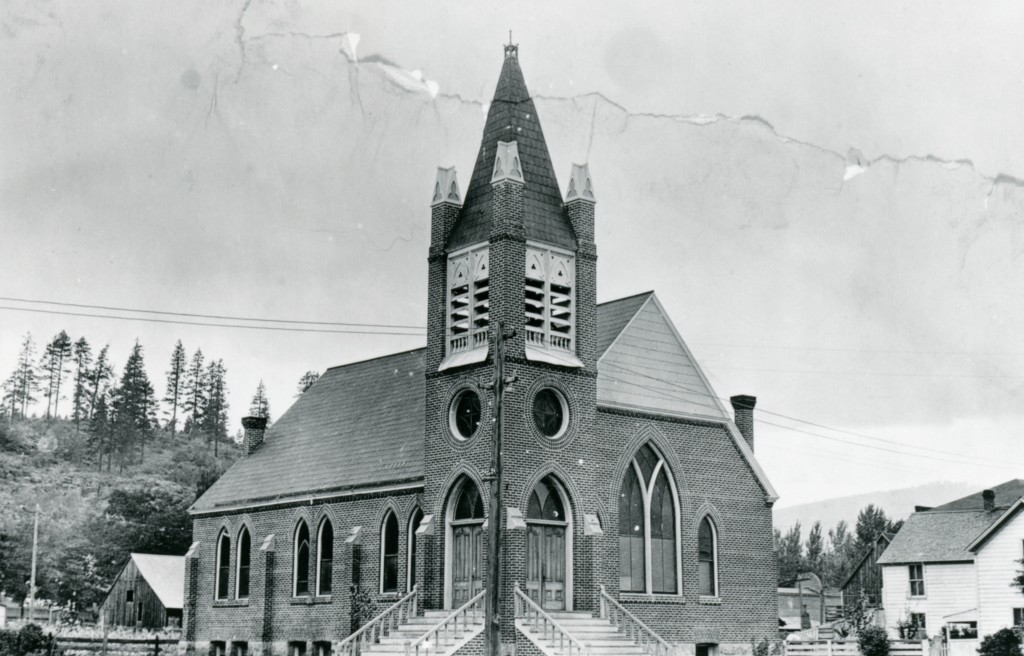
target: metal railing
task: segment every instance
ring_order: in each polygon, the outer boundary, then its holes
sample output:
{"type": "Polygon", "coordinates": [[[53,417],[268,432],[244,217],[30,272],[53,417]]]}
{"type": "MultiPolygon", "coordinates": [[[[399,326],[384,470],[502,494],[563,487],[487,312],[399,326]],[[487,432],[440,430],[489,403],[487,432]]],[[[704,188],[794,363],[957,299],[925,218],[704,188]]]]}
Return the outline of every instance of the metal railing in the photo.
{"type": "Polygon", "coordinates": [[[600,617],[609,620],[618,631],[622,632],[643,650],[647,654],[654,656],[670,656],[672,649],[669,644],[629,611],[620,605],[618,601],[608,594],[605,587],[600,585],[600,617]]]}
{"type": "Polygon", "coordinates": [[[519,583],[515,582],[514,586],[515,594],[515,616],[517,620],[521,619],[531,631],[540,634],[541,639],[550,641],[554,647],[567,656],[573,656],[574,653],[581,656],[590,654],[589,646],[576,638],[545,611],[519,587],[519,583]]]}
{"type": "Polygon", "coordinates": [[[415,585],[412,590],[394,604],[372,619],[362,627],[339,643],[335,652],[340,656],[355,656],[363,649],[377,642],[383,637],[395,630],[402,624],[417,615],[417,599],[418,591],[415,585]]]}
{"type": "Polygon", "coordinates": [[[405,656],[411,656],[432,651],[436,654],[442,653],[445,647],[451,646],[460,636],[459,631],[460,619],[464,633],[468,631],[471,623],[476,624],[478,617],[482,615],[484,611],[482,601],[486,593],[484,588],[463,605],[454,611],[415,640],[405,643],[405,656]]]}

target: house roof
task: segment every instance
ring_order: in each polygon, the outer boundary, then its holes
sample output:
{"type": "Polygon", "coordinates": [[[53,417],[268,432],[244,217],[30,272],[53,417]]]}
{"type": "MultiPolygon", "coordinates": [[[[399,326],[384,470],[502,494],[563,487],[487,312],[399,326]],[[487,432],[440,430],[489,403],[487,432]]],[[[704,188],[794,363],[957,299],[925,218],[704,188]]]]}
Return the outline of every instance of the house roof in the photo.
{"type": "Polygon", "coordinates": [[[596,351],[599,358],[604,355],[608,348],[622,332],[639,310],[655,292],[649,291],[603,303],[598,305],[599,313],[597,324],[596,351]]]}
{"type": "Polygon", "coordinates": [[[982,510],[961,510],[943,511],[937,509],[913,513],[906,521],[877,562],[883,565],[929,562],[954,562],[973,561],[975,555],[967,549],[969,545],[988,528],[995,518],[993,513],[982,510]]]}
{"type": "Polygon", "coordinates": [[[183,609],[183,599],[185,564],[185,558],[181,556],[159,555],[152,554],[132,553],[130,558],[135,564],[140,574],[157,596],[164,607],[171,609],[183,609]]]}
{"type": "MultiPolygon", "coordinates": [[[[1024,479],[1012,479],[990,489],[995,493],[995,509],[1006,509],[1019,499],[1024,496],[1024,479]]],[[[935,508],[931,511],[970,510],[983,510],[985,504],[980,491],[935,508]]]]}
{"type": "Polygon", "coordinates": [[[1024,498],[1020,498],[1015,502],[992,522],[987,529],[968,546],[968,549],[973,552],[980,550],[989,539],[1006,525],[1010,521],[1024,510],[1024,498]]]}
{"type": "Polygon", "coordinates": [[[895,534],[883,532],[878,535],[873,543],[869,548],[865,549],[863,554],[855,566],[841,586],[841,588],[845,590],[853,580],[872,554],[874,554],[879,544],[884,542],[887,547],[892,541],[895,534]]]}
{"type": "Polygon", "coordinates": [[[573,250],[577,247],[575,235],[567,215],[535,106],[527,88],[519,63],[517,46],[506,46],[504,62],[488,112],[480,148],[461,210],[451,233],[447,246],[450,250],[486,241],[490,235],[492,187],[491,182],[498,142],[516,142],[524,180],[523,199],[525,237],[573,250]]]}

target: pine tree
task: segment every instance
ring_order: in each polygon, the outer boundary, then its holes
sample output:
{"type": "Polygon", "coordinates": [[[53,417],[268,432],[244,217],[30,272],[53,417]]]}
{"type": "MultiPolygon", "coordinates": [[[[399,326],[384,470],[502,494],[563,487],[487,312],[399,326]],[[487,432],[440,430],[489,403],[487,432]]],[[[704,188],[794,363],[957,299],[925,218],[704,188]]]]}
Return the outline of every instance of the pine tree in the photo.
{"type": "Polygon", "coordinates": [[[881,533],[894,532],[902,525],[902,520],[897,524],[892,522],[881,507],[876,507],[873,503],[862,509],[858,515],[855,530],[856,541],[855,546],[856,552],[863,553],[877,538],[881,533]]]}
{"type": "Polygon", "coordinates": [[[182,400],[185,390],[187,367],[187,358],[186,353],[180,340],[178,340],[173,350],[170,365],[167,374],[165,403],[169,404],[171,408],[167,424],[171,431],[172,435],[176,435],[178,410],[182,404],[182,400]]]}
{"type": "Polygon", "coordinates": [[[153,388],[146,374],[141,343],[136,340],[127,360],[120,383],[114,393],[114,430],[120,453],[120,464],[123,471],[126,457],[137,442],[140,446],[140,462],[144,462],[144,453],[145,441],[155,423],[156,403],[153,388]]]}
{"type": "Polygon", "coordinates": [[[59,402],[61,398],[60,390],[63,379],[71,371],[67,368],[72,356],[72,341],[66,332],[62,329],[46,347],[41,365],[42,370],[48,376],[48,382],[46,394],[47,402],[46,418],[57,417],[59,402]]]}
{"type": "Polygon", "coordinates": [[[2,400],[3,409],[9,420],[13,421],[16,414],[18,400],[17,389],[17,370],[15,370],[3,384],[3,388],[4,394],[2,400]]]}
{"type": "Polygon", "coordinates": [[[102,471],[103,459],[110,445],[111,428],[106,395],[102,394],[96,398],[89,424],[89,431],[92,435],[90,442],[97,455],[98,470],[102,471]]]}
{"type": "Polygon", "coordinates": [[[251,401],[249,412],[251,416],[265,418],[269,424],[271,420],[269,402],[264,384],[261,379],[255,393],[251,401]]]}
{"type": "Polygon", "coordinates": [[[109,345],[105,345],[98,354],[95,363],[88,373],[88,417],[92,418],[96,411],[98,401],[108,393],[110,384],[113,379],[114,371],[109,359],[109,345]]]}
{"type": "Polygon", "coordinates": [[[194,354],[187,369],[185,378],[183,410],[188,416],[185,421],[184,431],[191,434],[195,430],[201,430],[206,406],[206,389],[205,372],[203,367],[204,357],[201,349],[197,349],[194,354]]]}
{"type": "Polygon", "coordinates": [[[229,406],[226,396],[227,392],[225,380],[226,370],[221,359],[209,363],[205,376],[206,390],[206,406],[202,421],[202,429],[207,435],[207,439],[213,442],[215,456],[219,453],[218,444],[222,441],[227,439],[227,413],[229,406]]]}
{"type": "Polygon", "coordinates": [[[30,333],[26,333],[19,354],[16,369],[5,383],[6,393],[4,399],[5,406],[9,403],[12,419],[16,414],[24,418],[27,414],[28,406],[38,399],[33,395],[39,391],[39,385],[38,374],[34,364],[36,350],[30,333]]]}
{"type": "Polygon", "coordinates": [[[81,420],[87,418],[88,383],[92,357],[91,348],[86,338],[83,337],[76,341],[73,347],[73,355],[75,368],[74,375],[73,410],[72,417],[75,423],[75,431],[79,433],[81,420]]]}
{"type": "Polygon", "coordinates": [[[298,393],[296,397],[300,396],[314,384],[318,379],[320,375],[318,372],[311,370],[302,375],[298,383],[298,393]]]}

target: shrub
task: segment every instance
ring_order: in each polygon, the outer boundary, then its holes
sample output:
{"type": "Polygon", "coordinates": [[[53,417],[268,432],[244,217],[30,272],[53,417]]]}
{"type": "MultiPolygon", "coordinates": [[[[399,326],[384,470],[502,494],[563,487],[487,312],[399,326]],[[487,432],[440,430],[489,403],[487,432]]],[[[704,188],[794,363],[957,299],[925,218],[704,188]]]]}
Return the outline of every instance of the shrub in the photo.
{"type": "Polygon", "coordinates": [[[1015,630],[1008,628],[1004,628],[984,638],[977,652],[983,656],[1021,656],[1021,638],[1015,630]]]}
{"type": "Polygon", "coordinates": [[[23,626],[19,632],[18,637],[18,648],[20,654],[26,654],[30,652],[41,651],[49,647],[51,642],[51,636],[44,633],[41,627],[36,624],[30,623],[23,626]]]}
{"type": "Polygon", "coordinates": [[[858,642],[861,654],[864,656],[889,656],[890,648],[889,640],[887,635],[885,629],[875,626],[868,626],[861,630],[858,636],[858,642]]]}
{"type": "Polygon", "coordinates": [[[758,642],[752,643],[752,650],[753,656],[776,656],[782,652],[777,641],[771,640],[764,638],[758,642]]]}

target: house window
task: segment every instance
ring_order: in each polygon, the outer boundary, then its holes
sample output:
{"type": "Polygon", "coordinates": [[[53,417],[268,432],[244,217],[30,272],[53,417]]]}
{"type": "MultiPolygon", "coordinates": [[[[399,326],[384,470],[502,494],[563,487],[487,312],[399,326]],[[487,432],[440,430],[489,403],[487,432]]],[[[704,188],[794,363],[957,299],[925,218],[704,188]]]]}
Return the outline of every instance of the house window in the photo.
{"type": "Polygon", "coordinates": [[[416,582],[416,555],[417,539],[416,532],[424,516],[421,508],[415,508],[410,518],[408,532],[408,538],[407,557],[408,561],[407,570],[407,591],[411,591],[416,582]]]}
{"type": "Polygon", "coordinates": [[[288,656],[306,656],[306,643],[303,641],[294,641],[288,643],[288,656]]]}
{"type": "Polygon", "coordinates": [[[230,539],[226,532],[222,532],[218,541],[216,570],[215,595],[215,599],[228,599],[230,564],[230,539]]]}
{"type": "Polygon", "coordinates": [[[1013,608],[1013,627],[1024,628],[1024,608],[1013,608]]]}
{"type": "Polygon", "coordinates": [[[134,590],[130,589],[126,591],[125,595],[125,599],[126,603],[133,603],[134,597],[134,590]]]}
{"type": "Polygon", "coordinates": [[[698,590],[700,595],[709,596],[718,596],[717,581],[717,534],[714,526],[709,517],[705,517],[700,523],[698,531],[698,590]]]}
{"type": "Polygon", "coordinates": [[[232,649],[231,656],[248,656],[248,646],[247,642],[240,641],[232,643],[232,649]]]}
{"type": "Polygon", "coordinates": [[[909,613],[909,620],[914,631],[915,636],[926,636],[926,615],[923,613],[909,613]]]}
{"type": "Polygon", "coordinates": [[[315,641],[313,645],[314,656],[332,656],[332,643],[328,641],[315,641]]]}
{"type": "Polygon", "coordinates": [[[236,587],[236,598],[241,599],[249,598],[250,578],[251,538],[248,527],[243,527],[240,532],[238,540],[237,566],[236,587]]]}
{"type": "Polygon", "coordinates": [[[333,564],[333,542],[334,538],[332,525],[329,519],[324,519],[320,526],[318,538],[317,558],[318,562],[317,573],[317,594],[323,596],[332,594],[333,564]]]}
{"type": "Polygon", "coordinates": [[[527,248],[526,255],[524,307],[525,317],[525,339],[528,347],[550,350],[574,352],[574,331],[575,299],[574,295],[575,265],[573,255],[547,249],[527,248]]]}
{"type": "Polygon", "coordinates": [[[923,564],[914,564],[909,566],[909,575],[910,597],[921,597],[925,596],[925,588],[923,570],[923,564]]]}
{"type": "Polygon", "coordinates": [[[309,585],[309,553],[310,549],[309,532],[305,521],[301,521],[296,530],[294,538],[294,596],[308,595],[310,590],[309,585]]]}
{"type": "Polygon", "coordinates": [[[448,257],[448,354],[487,347],[489,324],[489,248],[486,245],[465,251],[461,251],[448,257]]]}
{"type": "Polygon", "coordinates": [[[389,511],[383,522],[381,544],[382,548],[381,557],[381,593],[398,592],[398,568],[399,536],[399,527],[397,518],[393,512],[389,511]]]}
{"type": "Polygon", "coordinates": [[[952,622],[947,624],[947,632],[950,640],[974,640],[978,638],[977,629],[977,621],[971,621],[969,622],[952,622]]]}
{"type": "Polygon", "coordinates": [[[627,469],[620,491],[619,510],[620,589],[624,592],[657,593],[675,594],[679,591],[678,569],[678,512],[674,487],[671,482],[665,462],[652,446],[648,444],[641,447],[627,469]]]}
{"type": "Polygon", "coordinates": [[[211,656],[226,656],[226,643],[222,641],[212,641],[210,644],[210,652],[211,656]]]}

